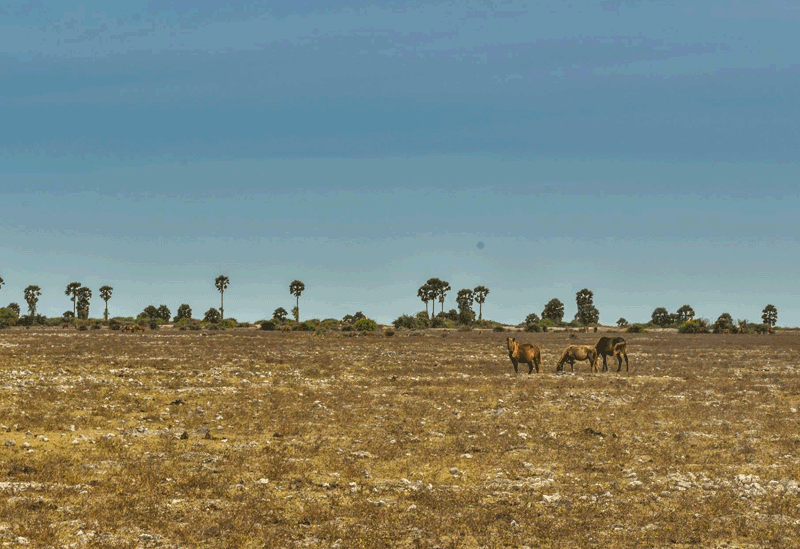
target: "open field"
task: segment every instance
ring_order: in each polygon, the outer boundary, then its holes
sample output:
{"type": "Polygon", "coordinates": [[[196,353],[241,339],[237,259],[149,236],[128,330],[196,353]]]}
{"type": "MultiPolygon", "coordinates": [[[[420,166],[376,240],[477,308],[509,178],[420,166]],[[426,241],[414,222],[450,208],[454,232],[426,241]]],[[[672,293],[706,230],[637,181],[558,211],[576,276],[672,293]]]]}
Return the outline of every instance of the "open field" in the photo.
{"type": "Polygon", "coordinates": [[[555,374],[555,361],[568,344],[593,344],[601,334],[399,331],[395,336],[264,332],[253,328],[213,332],[149,331],[143,334],[14,328],[0,331],[0,544],[42,547],[402,547],[607,547],[796,547],[800,531],[800,332],[781,331],[773,335],[680,335],[673,333],[626,334],[632,370],[591,374],[587,363],[576,363],[576,373],[555,374]],[[541,346],[545,373],[515,376],[504,345],[506,335],[541,346]]]}

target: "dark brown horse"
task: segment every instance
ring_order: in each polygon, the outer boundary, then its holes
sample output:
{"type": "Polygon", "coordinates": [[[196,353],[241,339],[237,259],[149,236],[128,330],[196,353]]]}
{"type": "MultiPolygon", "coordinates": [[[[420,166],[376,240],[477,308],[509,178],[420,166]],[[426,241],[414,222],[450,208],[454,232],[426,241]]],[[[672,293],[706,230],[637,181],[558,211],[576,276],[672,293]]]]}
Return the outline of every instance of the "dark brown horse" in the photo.
{"type": "Polygon", "coordinates": [[[621,371],[622,360],[624,356],[627,373],[628,369],[627,347],[625,339],[621,337],[610,338],[605,336],[600,338],[595,347],[599,355],[601,355],[603,359],[603,372],[608,370],[606,358],[608,356],[615,356],[618,360],[618,372],[621,371]]]}

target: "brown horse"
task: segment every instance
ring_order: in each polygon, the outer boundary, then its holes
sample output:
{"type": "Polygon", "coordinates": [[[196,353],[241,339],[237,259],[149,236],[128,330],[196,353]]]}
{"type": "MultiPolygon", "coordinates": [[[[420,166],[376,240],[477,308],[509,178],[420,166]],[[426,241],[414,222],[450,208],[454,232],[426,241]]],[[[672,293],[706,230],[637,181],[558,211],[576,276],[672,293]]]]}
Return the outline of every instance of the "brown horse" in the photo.
{"type": "Polygon", "coordinates": [[[564,363],[568,362],[571,367],[571,371],[574,371],[574,362],[586,360],[590,362],[592,372],[598,372],[597,359],[598,355],[597,351],[594,347],[587,345],[570,345],[563,353],[556,366],[556,372],[563,371],[564,363]]]}
{"type": "Polygon", "coordinates": [[[509,356],[514,368],[516,375],[518,372],[518,362],[529,364],[529,374],[531,374],[535,366],[536,372],[539,374],[542,362],[540,349],[537,346],[529,344],[520,344],[516,342],[515,338],[508,337],[507,340],[507,345],[509,356]]]}
{"type": "Polygon", "coordinates": [[[618,372],[621,371],[622,359],[624,357],[627,373],[629,366],[627,352],[627,347],[625,339],[621,337],[610,338],[605,336],[600,338],[595,347],[599,355],[601,355],[603,359],[603,372],[608,370],[606,358],[608,356],[615,356],[618,360],[618,372]]]}

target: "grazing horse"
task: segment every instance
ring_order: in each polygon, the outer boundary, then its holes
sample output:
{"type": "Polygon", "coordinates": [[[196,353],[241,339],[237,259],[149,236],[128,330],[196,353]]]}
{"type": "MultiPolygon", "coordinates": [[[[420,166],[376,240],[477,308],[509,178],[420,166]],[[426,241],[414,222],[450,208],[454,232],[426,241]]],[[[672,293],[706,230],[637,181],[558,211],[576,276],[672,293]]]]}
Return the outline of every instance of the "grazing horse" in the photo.
{"type": "Polygon", "coordinates": [[[603,359],[603,371],[608,371],[606,356],[615,356],[618,360],[618,372],[621,371],[622,359],[624,356],[627,373],[629,366],[628,361],[626,340],[621,337],[610,338],[605,336],[600,338],[595,347],[599,355],[601,355],[603,359]]]}
{"type": "Polygon", "coordinates": [[[516,342],[515,338],[508,337],[507,340],[507,345],[509,356],[514,368],[516,375],[518,372],[518,363],[521,362],[529,365],[529,374],[531,374],[535,366],[536,372],[539,374],[542,362],[540,349],[537,346],[529,344],[520,344],[516,342]]]}
{"type": "Polygon", "coordinates": [[[590,362],[592,372],[598,372],[597,359],[598,355],[597,351],[594,347],[587,345],[570,345],[563,353],[556,366],[556,372],[563,371],[563,367],[565,362],[569,363],[571,367],[571,371],[574,371],[574,362],[586,360],[590,362]]]}

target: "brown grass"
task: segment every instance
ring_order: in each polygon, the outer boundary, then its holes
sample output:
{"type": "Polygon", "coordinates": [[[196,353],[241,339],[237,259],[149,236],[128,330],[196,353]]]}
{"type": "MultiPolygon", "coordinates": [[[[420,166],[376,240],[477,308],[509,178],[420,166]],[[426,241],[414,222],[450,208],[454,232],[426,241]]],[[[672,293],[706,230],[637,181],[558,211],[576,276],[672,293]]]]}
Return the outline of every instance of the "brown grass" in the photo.
{"type": "Polygon", "coordinates": [[[466,547],[793,547],[800,538],[800,360],[800,333],[785,330],[773,335],[626,334],[632,372],[591,374],[583,362],[574,373],[555,374],[555,361],[569,344],[595,344],[595,334],[512,334],[541,348],[544,374],[513,376],[503,332],[398,332],[394,337],[270,332],[244,328],[214,333],[164,330],[142,334],[12,329],[0,331],[0,543],[52,547],[466,547]]]}

